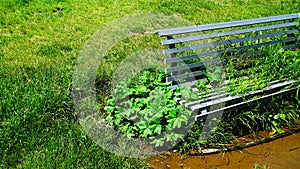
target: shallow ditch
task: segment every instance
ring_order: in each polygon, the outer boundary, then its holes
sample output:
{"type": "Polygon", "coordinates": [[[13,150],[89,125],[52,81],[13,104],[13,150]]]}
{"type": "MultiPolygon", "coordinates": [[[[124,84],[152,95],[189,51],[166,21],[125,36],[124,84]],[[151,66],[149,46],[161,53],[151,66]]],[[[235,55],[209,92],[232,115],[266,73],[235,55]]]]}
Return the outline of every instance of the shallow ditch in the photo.
{"type": "MultiPolygon", "coordinates": [[[[149,161],[151,168],[163,168],[161,169],[168,168],[182,168],[198,169],[207,168],[215,168],[228,169],[237,168],[248,169],[254,168],[254,163],[259,164],[263,169],[262,165],[273,169],[291,168],[295,169],[300,168],[299,162],[300,158],[300,134],[299,130],[295,130],[295,132],[290,132],[290,134],[285,134],[278,136],[274,136],[274,139],[270,139],[263,143],[253,146],[239,150],[231,151],[226,151],[219,153],[210,154],[197,156],[193,155],[186,156],[184,157],[173,151],[168,152],[161,155],[149,158],[149,161]]],[[[267,132],[259,132],[255,135],[249,135],[239,138],[238,142],[245,145],[247,143],[268,138],[270,134],[267,132]]]]}

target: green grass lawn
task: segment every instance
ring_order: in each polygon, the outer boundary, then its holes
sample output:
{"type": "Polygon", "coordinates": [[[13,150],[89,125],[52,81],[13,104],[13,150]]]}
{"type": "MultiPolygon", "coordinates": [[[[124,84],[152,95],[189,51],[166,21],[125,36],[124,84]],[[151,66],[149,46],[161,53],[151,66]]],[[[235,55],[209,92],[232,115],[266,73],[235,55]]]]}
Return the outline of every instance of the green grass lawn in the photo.
{"type": "Polygon", "coordinates": [[[0,141],[0,168],[117,168],[147,168],[147,163],[143,160],[118,157],[103,150],[89,139],[75,118],[71,91],[73,70],[77,60],[77,56],[89,38],[106,23],[137,12],[152,12],[165,13],[179,16],[195,24],[209,23],[283,14],[299,12],[300,1],[290,0],[273,1],[263,0],[233,0],[173,1],[145,0],[133,1],[125,0],[121,1],[105,0],[92,1],[88,0],[1,0],[0,5],[0,141]]]}

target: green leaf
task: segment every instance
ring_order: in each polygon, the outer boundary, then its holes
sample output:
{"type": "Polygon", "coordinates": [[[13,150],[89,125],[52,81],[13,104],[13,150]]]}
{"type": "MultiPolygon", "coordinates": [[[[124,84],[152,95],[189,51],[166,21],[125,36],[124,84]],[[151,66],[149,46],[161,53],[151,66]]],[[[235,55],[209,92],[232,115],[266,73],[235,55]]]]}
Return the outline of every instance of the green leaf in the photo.
{"type": "Polygon", "coordinates": [[[172,119],[177,117],[177,110],[176,112],[173,108],[172,110],[170,110],[168,115],[165,117],[168,119],[172,119]]]}
{"type": "Polygon", "coordinates": [[[172,125],[173,125],[176,119],[177,118],[175,118],[167,120],[168,123],[172,125]]]}
{"type": "Polygon", "coordinates": [[[162,138],[158,139],[156,139],[151,142],[152,145],[153,143],[155,147],[162,146],[163,146],[164,142],[164,139],[162,138]]]}
{"type": "Polygon", "coordinates": [[[173,133],[168,134],[166,138],[166,141],[170,141],[174,140],[175,136],[175,133],[171,132],[173,133]]]}
{"type": "Polygon", "coordinates": [[[210,74],[208,77],[209,81],[211,82],[215,81],[219,81],[221,77],[220,75],[216,74],[210,74]]]}
{"type": "MultiPolygon", "coordinates": [[[[188,121],[188,117],[184,114],[183,113],[180,117],[182,120],[182,122],[187,122],[188,121]]],[[[189,116],[191,114],[188,113],[187,115],[189,116]]]]}
{"type": "Polygon", "coordinates": [[[143,133],[142,137],[147,138],[148,135],[152,135],[152,131],[148,128],[146,128],[143,133]]]}
{"type": "Polygon", "coordinates": [[[280,119],[285,120],[286,119],[286,115],[284,114],[276,114],[275,116],[274,114],[274,118],[275,120],[280,119]]]}
{"type": "Polygon", "coordinates": [[[157,126],[154,131],[154,133],[159,134],[161,134],[162,128],[162,126],[161,125],[157,125],[157,126]]]}
{"type": "Polygon", "coordinates": [[[205,89],[206,87],[206,82],[203,80],[199,80],[194,84],[198,87],[197,88],[201,90],[201,89],[205,89]]]}
{"type": "Polygon", "coordinates": [[[191,93],[190,88],[184,87],[180,90],[180,92],[182,96],[182,98],[186,99],[189,98],[190,98],[190,91],[191,93]]]}
{"type": "Polygon", "coordinates": [[[115,104],[115,99],[110,99],[106,102],[106,106],[114,106],[115,104]]]}
{"type": "Polygon", "coordinates": [[[192,100],[197,100],[198,98],[198,94],[196,92],[192,92],[190,96],[192,100]]]}
{"type": "Polygon", "coordinates": [[[103,109],[108,112],[113,112],[114,111],[114,107],[112,106],[107,106],[103,109]]]}
{"type": "Polygon", "coordinates": [[[147,124],[144,122],[139,122],[134,124],[136,124],[136,127],[137,125],[139,129],[143,131],[144,130],[147,128],[147,124]]]}
{"type": "Polygon", "coordinates": [[[221,67],[215,67],[214,75],[215,74],[221,75],[222,74],[222,70],[221,67]]]}
{"type": "Polygon", "coordinates": [[[156,115],[153,117],[156,117],[151,119],[154,119],[150,121],[153,122],[155,124],[160,124],[160,117],[164,116],[162,115],[156,115]]]}
{"type": "Polygon", "coordinates": [[[176,118],[174,121],[173,128],[177,128],[175,127],[180,128],[181,126],[181,122],[183,121],[179,118],[176,118]]]}
{"type": "Polygon", "coordinates": [[[115,119],[114,122],[116,125],[119,125],[124,118],[123,117],[121,114],[117,114],[115,119]]]}
{"type": "Polygon", "coordinates": [[[167,135],[167,139],[165,140],[170,141],[177,141],[175,140],[180,139],[184,138],[184,135],[182,134],[171,133],[167,135]]]}

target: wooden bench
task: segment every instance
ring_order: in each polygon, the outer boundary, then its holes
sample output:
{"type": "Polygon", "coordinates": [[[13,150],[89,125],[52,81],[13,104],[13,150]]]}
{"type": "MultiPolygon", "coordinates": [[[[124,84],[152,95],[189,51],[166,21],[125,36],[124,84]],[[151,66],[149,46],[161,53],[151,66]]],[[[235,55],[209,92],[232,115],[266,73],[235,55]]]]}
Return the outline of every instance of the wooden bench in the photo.
{"type": "MultiPolygon", "coordinates": [[[[200,80],[208,81],[206,73],[207,69],[207,65],[226,65],[229,59],[235,58],[240,59],[254,58],[256,59],[265,54],[269,47],[280,45],[285,49],[299,49],[299,14],[289,14],[285,15],[267,17],[234,21],[176,28],[157,30],[156,32],[162,39],[162,45],[168,47],[163,53],[170,56],[164,62],[170,66],[164,71],[171,76],[166,77],[166,81],[171,83],[171,88],[191,86],[196,92],[195,83],[200,80]]],[[[207,115],[222,112],[229,112],[235,110],[282,95],[293,93],[300,87],[295,86],[291,88],[285,89],[285,87],[300,81],[297,79],[277,79],[270,82],[262,89],[250,91],[246,93],[234,95],[226,90],[212,91],[205,93],[199,94],[199,99],[192,101],[180,100],[180,103],[184,105],[191,110],[197,113],[195,119],[198,120],[207,116],[207,115]],[[244,98],[256,96],[254,99],[248,100],[244,98]],[[223,105],[212,109],[211,107],[218,105],[223,105]]],[[[242,72],[243,69],[252,69],[248,66],[236,70],[242,72]]],[[[240,79],[243,75],[235,77],[240,79]]],[[[225,77],[225,82],[229,80],[225,77]]]]}

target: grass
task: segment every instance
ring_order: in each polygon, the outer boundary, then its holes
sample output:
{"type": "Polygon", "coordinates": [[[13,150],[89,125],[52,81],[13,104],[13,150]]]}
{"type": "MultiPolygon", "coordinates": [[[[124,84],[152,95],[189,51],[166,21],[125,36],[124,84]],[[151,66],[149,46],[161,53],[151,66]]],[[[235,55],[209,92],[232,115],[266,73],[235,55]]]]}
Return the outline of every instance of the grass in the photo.
{"type": "MultiPolygon", "coordinates": [[[[267,1],[220,1],[182,1],[137,1],[133,2],[126,0],[121,1],[103,0],[98,1],[78,0],[1,0],[0,5],[0,106],[0,168],[146,168],[147,164],[143,160],[118,157],[103,150],[88,138],[74,115],[73,102],[71,92],[71,87],[73,71],[78,54],[88,39],[105,24],[113,20],[139,11],[148,12],[158,12],[178,15],[196,24],[266,16],[298,12],[299,2],[290,0],[273,2],[267,1]]],[[[111,64],[120,61],[116,59],[111,64]]],[[[106,79],[102,79],[105,83],[106,79]]]]}
{"type": "Polygon", "coordinates": [[[253,165],[253,169],[271,169],[271,168],[265,165],[260,165],[260,164],[255,162],[253,165]]]}

